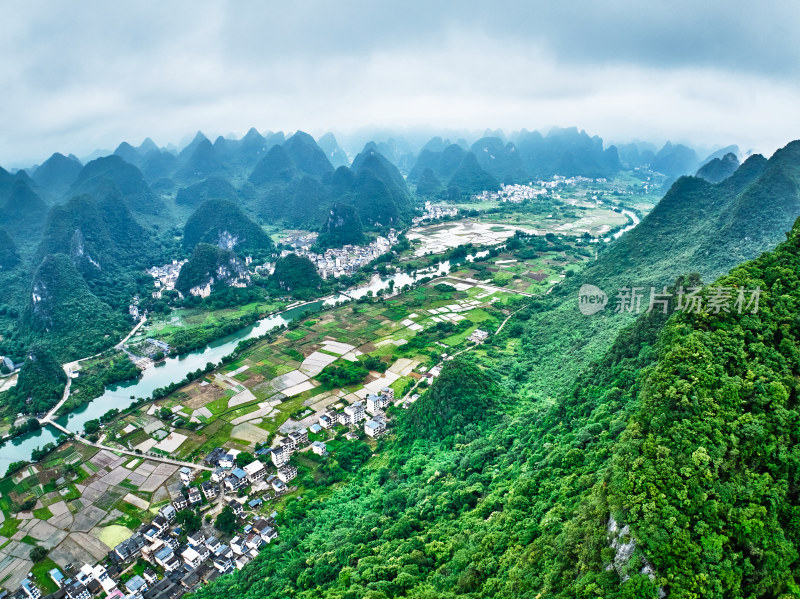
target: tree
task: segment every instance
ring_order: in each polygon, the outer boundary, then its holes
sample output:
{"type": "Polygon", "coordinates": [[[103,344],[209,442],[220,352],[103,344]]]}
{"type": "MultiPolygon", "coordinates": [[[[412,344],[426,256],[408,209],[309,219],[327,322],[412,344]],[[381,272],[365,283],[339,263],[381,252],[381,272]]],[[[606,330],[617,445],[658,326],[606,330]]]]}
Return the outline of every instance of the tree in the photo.
{"type": "Polygon", "coordinates": [[[35,563],[40,562],[46,558],[49,552],[43,547],[37,545],[32,547],[29,554],[31,560],[35,563]]]}
{"type": "Polygon", "coordinates": [[[236,457],[236,465],[241,468],[249,464],[255,460],[255,458],[252,453],[246,452],[240,452],[236,457]]]}
{"type": "Polygon", "coordinates": [[[190,534],[200,529],[202,524],[202,520],[199,514],[193,510],[181,510],[176,517],[176,521],[181,524],[185,532],[190,534]]]}
{"type": "Polygon", "coordinates": [[[98,419],[93,419],[88,421],[84,425],[84,430],[87,435],[91,435],[97,433],[100,429],[100,423],[98,419]]]}
{"type": "Polygon", "coordinates": [[[228,534],[232,534],[236,531],[238,523],[236,516],[231,507],[226,505],[216,519],[214,525],[220,531],[228,534]]]}
{"type": "Polygon", "coordinates": [[[169,408],[165,407],[161,407],[159,411],[159,415],[161,419],[167,420],[171,418],[172,416],[172,412],[169,408]]]}

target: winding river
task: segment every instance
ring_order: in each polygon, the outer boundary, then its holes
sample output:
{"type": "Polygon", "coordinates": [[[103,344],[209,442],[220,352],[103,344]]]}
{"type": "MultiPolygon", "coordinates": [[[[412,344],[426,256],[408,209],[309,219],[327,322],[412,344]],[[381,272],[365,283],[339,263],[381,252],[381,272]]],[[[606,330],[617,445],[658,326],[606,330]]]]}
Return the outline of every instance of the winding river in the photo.
{"type": "MultiPolygon", "coordinates": [[[[214,341],[204,348],[180,356],[168,358],[158,365],[147,369],[136,380],[108,387],[104,393],[87,404],[56,419],[57,423],[72,431],[82,431],[86,422],[100,417],[112,408],[123,409],[131,405],[135,398],[149,397],[154,390],[185,378],[188,373],[204,368],[208,362],[217,364],[224,356],[231,354],[240,341],[258,337],[272,329],[289,323],[309,311],[318,311],[324,306],[330,306],[360,298],[371,292],[376,295],[378,291],[389,289],[393,282],[395,290],[415,283],[425,277],[448,275],[451,268],[450,261],[442,261],[438,265],[410,273],[402,272],[383,278],[375,275],[368,284],[351,289],[346,292],[298,305],[260,320],[232,334],[214,341]]],[[[11,462],[29,459],[33,449],[55,441],[60,433],[52,427],[46,426],[38,431],[7,441],[0,452],[0,473],[4,473],[11,462]]],[[[626,210],[634,223],[615,234],[614,238],[637,225],[639,220],[635,214],[626,210]]],[[[475,257],[485,256],[489,251],[481,251],[475,257]]],[[[467,259],[471,261],[474,257],[470,255],[467,259]]]]}

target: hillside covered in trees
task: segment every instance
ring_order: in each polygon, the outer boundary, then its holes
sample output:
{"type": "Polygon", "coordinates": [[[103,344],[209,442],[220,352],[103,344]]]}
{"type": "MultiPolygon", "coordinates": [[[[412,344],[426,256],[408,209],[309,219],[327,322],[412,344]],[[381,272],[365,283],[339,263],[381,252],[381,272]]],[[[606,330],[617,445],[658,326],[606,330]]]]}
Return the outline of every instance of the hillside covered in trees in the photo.
{"type": "Polygon", "coordinates": [[[554,597],[611,597],[792,596],[800,573],[797,479],[798,392],[797,313],[800,306],[800,224],[776,250],[739,267],[715,284],[748,292],[738,309],[734,291],[726,310],[678,311],[674,299],[667,316],[658,311],[645,314],[622,330],[613,346],[550,404],[525,401],[523,388],[513,392],[504,373],[518,359],[514,354],[474,355],[470,361],[454,361],[421,401],[419,411],[400,415],[419,434],[403,443],[386,441],[379,446],[379,460],[358,470],[346,485],[290,502],[282,518],[281,543],[270,545],[249,568],[200,590],[198,597],[382,597],[531,596],[554,597]],[[446,414],[436,407],[452,396],[452,410],[490,414],[499,389],[515,399],[498,420],[468,416],[456,426],[425,414],[446,414]],[[452,387],[451,379],[462,381],[461,391],[452,387]],[[751,292],[760,288],[758,308],[751,292]]]}

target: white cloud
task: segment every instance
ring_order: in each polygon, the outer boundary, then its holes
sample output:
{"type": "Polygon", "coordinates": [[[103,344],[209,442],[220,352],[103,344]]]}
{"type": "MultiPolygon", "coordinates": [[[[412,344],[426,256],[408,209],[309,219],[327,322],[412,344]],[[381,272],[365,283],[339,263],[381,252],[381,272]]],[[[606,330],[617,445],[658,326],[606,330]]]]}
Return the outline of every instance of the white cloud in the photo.
{"type": "Polygon", "coordinates": [[[0,25],[0,66],[9,85],[0,109],[0,163],[13,166],[42,160],[55,151],[86,154],[98,147],[113,149],[122,139],[136,144],[149,135],[161,144],[178,141],[191,131],[244,133],[251,125],[261,130],[352,130],[365,125],[527,129],[575,125],[608,139],[652,138],[741,145],[769,151],[800,135],[800,86],[795,76],[797,48],[780,40],[766,49],[754,43],[772,29],[786,35],[799,26],[788,18],[798,10],[787,4],[786,19],[755,16],[749,5],[727,3],[718,16],[719,32],[695,21],[714,15],[708,6],[693,8],[695,18],[681,15],[684,3],[644,13],[639,4],[616,1],[601,14],[590,4],[566,20],[563,7],[498,5],[493,12],[476,3],[471,14],[465,4],[425,7],[414,2],[388,9],[373,2],[338,3],[312,2],[297,5],[200,3],[113,5],[52,3],[47,12],[25,2],[9,12],[15,16],[0,25]],[[782,65],[774,53],[787,47],[782,65]]]}

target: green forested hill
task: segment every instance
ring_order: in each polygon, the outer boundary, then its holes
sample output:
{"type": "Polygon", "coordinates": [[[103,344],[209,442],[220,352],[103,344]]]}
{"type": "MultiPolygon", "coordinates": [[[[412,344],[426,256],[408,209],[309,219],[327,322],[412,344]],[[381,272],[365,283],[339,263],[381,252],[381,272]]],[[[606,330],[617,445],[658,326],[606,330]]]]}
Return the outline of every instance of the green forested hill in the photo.
{"type": "Polygon", "coordinates": [[[492,191],[496,190],[500,188],[500,184],[498,180],[481,168],[474,153],[470,152],[465,155],[461,163],[450,179],[448,185],[450,187],[457,187],[463,194],[476,194],[485,190],[492,191]]]}
{"type": "Polygon", "coordinates": [[[37,168],[32,177],[35,182],[44,190],[46,190],[48,197],[54,200],[59,199],[69,188],[76,179],[82,169],[81,163],[76,159],[69,158],[59,153],[55,153],[37,168]]]}
{"type": "Polygon", "coordinates": [[[295,254],[290,254],[277,260],[274,272],[269,279],[269,287],[274,293],[292,295],[299,299],[306,299],[322,287],[323,282],[312,262],[305,256],[299,256],[295,254]]]}
{"type": "Polygon", "coordinates": [[[247,277],[247,271],[244,264],[232,250],[205,243],[199,243],[195,247],[190,259],[182,268],[174,288],[187,296],[192,288],[211,284],[212,290],[239,280],[244,281],[247,277]]]}
{"type": "Polygon", "coordinates": [[[116,313],[93,294],[81,274],[75,267],[69,256],[62,254],[47,254],[33,276],[30,304],[22,316],[22,326],[40,342],[50,348],[53,354],[63,359],[90,355],[110,345],[107,336],[113,340],[121,336],[131,323],[121,312],[116,313]]]}
{"type": "Polygon", "coordinates": [[[183,245],[185,249],[191,250],[199,243],[210,243],[226,249],[231,249],[241,255],[252,254],[258,256],[264,256],[270,254],[274,249],[274,245],[271,239],[264,230],[246,216],[237,205],[229,201],[216,199],[203,202],[187,221],[184,230],[183,245]]]}
{"type": "Polygon", "coordinates": [[[707,180],[712,183],[719,183],[734,173],[739,166],[739,161],[736,155],[732,153],[728,153],[721,157],[714,158],[705,164],[697,171],[696,176],[707,180]]]}
{"type": "Polygon", "coordinates": [[[113,155],[99,158],[85,165],[72,186],[71,191],[73,195],[84,193],[94,194],[101,187],[109,181],[113,183],[122,195],[127,206],[131,211],[147,215],[160,214],[165,208],[163,200],[154,194],[145,180],[141,171],[135,166],[126,162],[120,156],[113,155]]]}
{"type": "Polygon", "coordinates": [[[298,132],[283,144],[273,146],[258,163],[250,174],[248,180],[253,189],[254,198],[251,204],[258,214],[274,222],[279,221],[291,228],[319,229],[325,225],[329,212],[334,204],[355,206],[362,224],[376,229],[410,223],[413,211],[413,203],[404,179],[399,170],[376,149],[375,144],[368,144],[354,160],[351,168],[342,165],[335,171],[322,149],[306,133],[298,132]]]}
{"type": "MultiPolygon", "coordinates": [[[[552,404],[531,404],[520,399],[499,421],[466,418],[462,423],[425,422],[435,433],[380,444],[376,460],[354,472],[348,483],[330,492],[309,491],[302,501],[290,502],[281,517],[281,537],[240,573],[222,578],[200,591],[198,597],[560,597],[658,598],[659,588],[671,597],[789,597],[797,594],[800,497],[798,493],[798,378],[800,362],[796,313],[800,310],[800,225],[777,250],[734,270],[717,284],[763,290],[758,309],[706,314],[644,315],[624,330],[607,353],[552,404]]],[[[501,369],[490,348],[487,358],[451,364],[464,392],[482,395],[468,405],[486,414],[498,383],[475,382],[475,368],[482,365],[490,377],[499,379],[501,369]]],[[[444,399],[454,394],[444,373],[427,394],[444,399]]],[[[414,412],[399,416],[413,424],[414,412]]]]}
{"type": "Polygon", "coordinates": [[[142,275],[141,270],[148,266],[153,254],[158,249],[149,244],[150,236],[133,218],[120,193],[113,184],[105,180],[96,187],[94,196],[84,195],[74,197],[65,204],[54,206],[50,211],[37,255],[39,261],[49,254],[67,254],[95,295],[105,302],[117,308],[126,307],[136,290],[136,280],[142,275]]]}
{"type": "Polygon", "coordinates": [[[337,203],[331,207],[328,218],[319,235],[317,243],[321,248],[337,248],[347,244],[360,245],[366,241],[361,220],[356,209],[350,205],[337,203]]]}
{"type": "Polygon", "coordinates": [[[176,197],[176,204],[188,206],[194,208],[198,206],[207,200],[224,200],[232,202],[237,202],[239,198],[239,194],[236,190],[227,180],[220,177],[212,177],[178,190],[176,197]]]}

